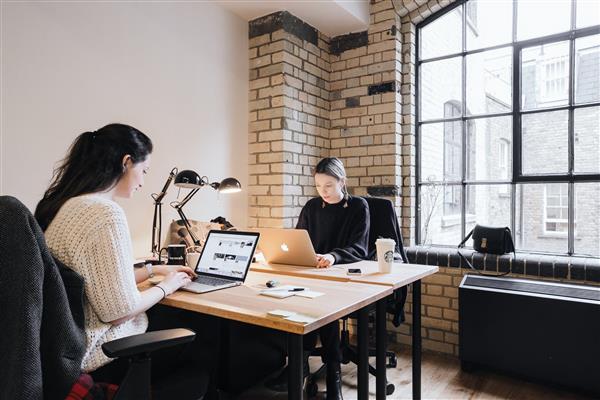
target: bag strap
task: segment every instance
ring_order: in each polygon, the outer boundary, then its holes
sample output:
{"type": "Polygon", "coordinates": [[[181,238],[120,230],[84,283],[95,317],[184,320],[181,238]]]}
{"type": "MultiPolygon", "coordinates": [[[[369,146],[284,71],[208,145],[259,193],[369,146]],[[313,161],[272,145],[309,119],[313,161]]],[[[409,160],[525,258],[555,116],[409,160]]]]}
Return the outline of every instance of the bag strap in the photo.
{"type": "Polygon", "coordinates": [[[505,231],[509,233],[508,234],[509,240],[512,247],[513,252],[515,259],[516,257],[516,250],[514,242],[512,237],[512,233],[509,227],[507,227],[506,226],[505,231]]]}
{"type": "Polygon", "coordinates": [[[473,228],[461,242],[458,246],[458,248],[464,248],[465,244],[469,239],[471,237],[473,233],[475,228],[473,228]]]}
{"type": "MultiPolygon", "coordinates": [[[[471,263],[460,251],[461,248],[464,248],[465,244],[473,234],[475,228],[473,228],[465,238],[461,242],[458,246],[457,252],[460,258],[474,271],[478,274],[484,276],[489,276],[496,277],[503,276],[507,275],[512,272],[512,262],[509,264],[510,266],[508,271],[498,274],[492,274],[483,272],[475,268],[471,263]]],[[[512,239],[512,235],[509,228],[505,228],[508,230],[509,234],[510,241],[512,245],[513,249],[513,262],[516,258],[516,253],[514,244],[512,239]]]]}

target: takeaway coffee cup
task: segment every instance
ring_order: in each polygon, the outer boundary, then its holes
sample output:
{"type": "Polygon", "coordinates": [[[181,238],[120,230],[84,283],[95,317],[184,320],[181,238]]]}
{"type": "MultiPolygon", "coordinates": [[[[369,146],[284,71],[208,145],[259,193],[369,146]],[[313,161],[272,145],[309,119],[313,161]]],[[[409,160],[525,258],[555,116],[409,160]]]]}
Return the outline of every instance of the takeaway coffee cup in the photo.
{"type": "Polygon", "coordinates": [[[380,238],[376,240],[376,247],[379,272],[383,273],[387,273],[391,272],[391,268],[393,263],[394,257],[395,241],[392,239],[384,238],[380,238]]]}
{"type": "Polygon", "coordinates": [[[172,265],[185,265],[186,261],[186,245],[182,244],[173,244],[166,247],[162,249],[161,252],[166,250],[167,254],[167,264],[172,265]]]}

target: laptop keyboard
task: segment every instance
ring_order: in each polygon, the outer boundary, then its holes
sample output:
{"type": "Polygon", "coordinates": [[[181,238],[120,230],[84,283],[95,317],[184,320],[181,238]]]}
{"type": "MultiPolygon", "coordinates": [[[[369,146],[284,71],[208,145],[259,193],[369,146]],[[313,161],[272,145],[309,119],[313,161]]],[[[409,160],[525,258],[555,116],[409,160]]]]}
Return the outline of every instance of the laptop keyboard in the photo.
{"type": "Polygon", "coordinates": [[[218,286],[232,283],[233,281],[225,279],[213,277],[205,276],[200,276],[193,280],[196,283],[202,284],[210,286],[218,286]]]}

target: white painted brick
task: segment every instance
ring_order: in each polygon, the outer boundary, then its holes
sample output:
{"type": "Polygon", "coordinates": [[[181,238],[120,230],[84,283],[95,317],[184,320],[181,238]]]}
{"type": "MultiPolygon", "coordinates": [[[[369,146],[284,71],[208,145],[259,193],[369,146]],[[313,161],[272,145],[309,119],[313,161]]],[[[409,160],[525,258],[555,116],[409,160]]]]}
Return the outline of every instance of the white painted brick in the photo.
{"type": "Polygon", "coordinates": [[[249,39],[249,47],[254,47],[262,45],[266,43],[270,42],[271,39],[270,34],[266,34],[259,36],[249,39]]]}
{"type": "Polygon", "coordinates": [[[269,143],[256,143],[252,144],[248,145],[249,152],[250,154],[259,153],[265,153],[270,151],[270,147],[269,143]]]}
{"type": "Polygon", "coordinates": [[[365,86],[361,87],[357,87],[355,88],[342,90],[341,93],[342,98],[352,97],[357,96],[363,96],[367,95],[368,90],[369,89],[365,86]]]}
{"type": "Polygon", "coordinates": [[[283,107],[279,107],[277,108],[273,108],[262,110],[259,111],[258,115],[258,119],[265,119],[278,118],[283,117],[284,113],[283,111],[284,109],[283,107]]]}
{"type": "Polygon", "coordinates": [[[250,131],[259,131],[268,130],[270,127],[270,121],[266,120],[267,121],[259,121],[251,122],[249,125],[250,131]]]}
{"type": "Polygon", "coordinates": [[[340,149],[341,158],[342,157],[354,157],[367,155],[367,148],[365,147],[356,147],[354,148],[344,148],[340,149]]]}
{"type": "Polygon", "coordinates": [[[388,144],[389,145],[385,145],[373,146],[368,147],[368,154],[371,155],[393,154],[395,154],[396,148],[396,147],[397,146],[388,144]]]}
{"type": "Polygon", "coordinates": [[[268,76],[267,78],[263,78],[254,80],[249,82],[249,87],[252,91],[252,89],[256,89],[266,87],[270,85],[268,76]]]}
{"type": "Polygon", "coordinates": [[[394,133],[395,131],[395,125],[393,124],[382,124],[380,125],[374,125],[368,126],[368,134],[374,135],[379,134],[390,133],[394,133]]]}

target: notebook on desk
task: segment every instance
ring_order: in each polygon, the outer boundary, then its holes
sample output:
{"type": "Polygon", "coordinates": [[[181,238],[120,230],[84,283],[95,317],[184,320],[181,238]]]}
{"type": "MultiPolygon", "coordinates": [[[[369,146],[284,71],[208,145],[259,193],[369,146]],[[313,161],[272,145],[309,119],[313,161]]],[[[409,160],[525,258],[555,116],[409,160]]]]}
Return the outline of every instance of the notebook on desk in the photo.
{"type": "Polygon", "coordinates": [[[240,285],[244,282],[256,248],[259,236],[257,232],[222,231],[216,230],[211,230],[208,235],[194,271],[199,275],[192,282],[181,289],[196,293],[204,293],[240,285]]]}
{"type": "Polygon", "coordinates": [[[316,256],[313,246],[307,231],[302,229],[263,228],[260,228],[260,241],[259,245],[267,262],[273,264],[282,264],[302,266],[315,267],[317,263],[316,256]]]}

